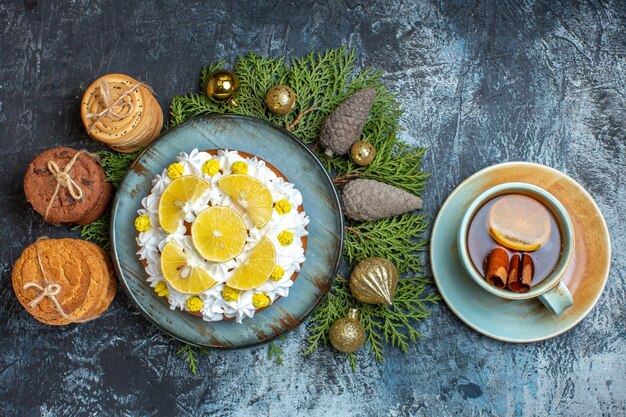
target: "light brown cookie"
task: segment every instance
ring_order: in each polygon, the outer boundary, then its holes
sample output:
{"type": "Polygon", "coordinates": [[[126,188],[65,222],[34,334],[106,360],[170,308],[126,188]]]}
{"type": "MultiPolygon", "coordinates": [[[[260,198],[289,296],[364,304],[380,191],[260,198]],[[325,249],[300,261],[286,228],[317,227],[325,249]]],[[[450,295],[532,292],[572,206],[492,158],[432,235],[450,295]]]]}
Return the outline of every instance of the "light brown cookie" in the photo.
{"type": "Polygon", "coordinates": [[[34,318],[45,324],[54,325],[64,325],[72,322],[72,315],[82,306],[89,291],[91,276],[89,265],[86,260],[73,244],[69,244],[61,239],[41,239],[26,248],[16,262],[12,272],[12,285],[18,300],[34,318]],[[49,295],[43,296],[45,291],[51,291],[49,295]]]}
{"type": "Polygon", "coordinates": [[[112,263],[109,257],[104,250],[94,243],[86,241],[80,241],[84,251],[89,252],[89,259],[95,259],[93,263],[98,265],[98,274],[100,278],[98,285],[98,299],[96,304],[86,313],[84,318],[89,320],[97,318],[107,310],[111,303],[116,293],[117,285],[112,263]]]}
{"type": "Polygon", "coordinates": [[[120,152],[131,152],[149,143],[156,137],[155,132],[161,130],[163,119],[162,112],[149,87],[126,75],[120,74],[107,74],[96,80],[88,87],[83,96],[81,103],[81,117],[88,134],[93,138],[106,144],[113,149],[120,152]]]}
{"type": "Polygon", "coordinates": [[[85,259],[89,268],[91,277],[88,291],[82,305],[72,313],[72,319],[76,322],[81,322],[91,320],[96,318],[101,314],[96,314],[96,310],[98,310],[104,299],[109,285],[109,274],[107,266],[102,255],[98,249],[98,246],[90,242],[74,239],[60,239],[69,246],[73,246],[85,259]]]}

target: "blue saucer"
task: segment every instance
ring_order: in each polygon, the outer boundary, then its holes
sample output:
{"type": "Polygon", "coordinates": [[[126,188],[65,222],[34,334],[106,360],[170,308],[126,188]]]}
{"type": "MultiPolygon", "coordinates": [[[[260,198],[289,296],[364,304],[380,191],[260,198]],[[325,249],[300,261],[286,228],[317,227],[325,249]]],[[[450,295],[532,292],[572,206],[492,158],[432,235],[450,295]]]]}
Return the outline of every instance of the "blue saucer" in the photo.
{"type": "Polygon", "coordinates": [[[611,254],[608,229],[599,209],[589,194],[574,180],[562,173],[546,166],[522,162],[512,162],[497,165],[481,170],[464,181],[454,190],[442,206],[434,224],[431,239],[431,265],[436,285],[448,306],[462,321],[475,330],[491,338],[509,342],[522,343],[540,341],[562,334],[576,325],[588,314],[598,301],[608,278],[611,254]],[[460,260],[457,249],[457,231],[463,214],[471,202],[484,191],[498,184],[517,181],[530,183],[545,189],[557,198],[566,208],[572,221],[576,238],[574,257],[563,279],[574,299],[574,305],[559,316],[552,314],[537,299],[525,300],[505,300],[486,291],[477,285],[466,272],[460,260]]]}

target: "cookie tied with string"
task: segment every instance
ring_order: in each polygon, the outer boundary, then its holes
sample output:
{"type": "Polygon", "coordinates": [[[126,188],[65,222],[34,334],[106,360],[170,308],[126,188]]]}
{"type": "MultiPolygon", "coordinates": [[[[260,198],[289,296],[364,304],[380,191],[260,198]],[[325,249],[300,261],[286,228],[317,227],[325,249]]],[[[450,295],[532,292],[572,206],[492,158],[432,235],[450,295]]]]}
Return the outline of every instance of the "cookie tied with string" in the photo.
{"type": "Polygon", "coordinates": [[[107,207],[112,193],[111,184],[107,181],[98,157],[84,150],[77,150],[65,147],[59,147],[47,150],[35,157],[28,167],[24,179],[24,191],[28,202],[32,205],[33,209],[43,216],[45,221],[55,224],[69,223],[78,224],[89,224],[101,216],[107,207]]]}
{"type": "Polygon", "coordinates": [[[163,124],[163,113],[150,88],[146,84],[124,74],[107,74],[97,79],[85,90],[81,102],[81,117],[87,133],[94,139],[100,141],[116,151],[127,153],[131,152],[147,145],[159,135],[163,124]]]}
{"type": "Polygon", "coordinates": [[[72,323],[82,323],[99,317],[109,306],[115,295],[117,286],[108,256],[95,244],[75,239],[55,239],[41,238],[25,249],[14,265],[12,275],[12,285],[18,300],[32,317],[45,324],[52,325],[64,325],[72,323]]]}

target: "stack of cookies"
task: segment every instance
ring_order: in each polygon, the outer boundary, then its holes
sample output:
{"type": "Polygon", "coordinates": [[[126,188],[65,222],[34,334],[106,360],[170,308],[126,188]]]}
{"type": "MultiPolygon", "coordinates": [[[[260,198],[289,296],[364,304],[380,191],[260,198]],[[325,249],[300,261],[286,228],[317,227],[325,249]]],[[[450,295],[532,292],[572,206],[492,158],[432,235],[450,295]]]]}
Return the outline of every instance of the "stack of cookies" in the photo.
{"type": "Polygon", "coordinates": [[[49,325],[62,325],[85,322],[97,318],[108,309],[116,293],[116,282],[110,259],[100,247],[90,242],[74,239],[52,239],[42,238],[27,247],[14,265],[12,276],[13,289],[19,301],[32,316],[39,321],[49,325]]]}
{"type": "Polygon", "coordinates": [[[114,150],[120,152],[128,153],[147,145],[157,137],[161,130],[163,123],[163,114],[149,87],[126,75],[120,74],[108,74],[96,80],[88,87],[83,96],[81,104],[81,117],[88,134],[93,138],[104,143],[114,150]]]}
{"type": "Polygon", "coordinates": [[[24,189],[27,200],[37,212],[43,216],[46,221],[55,224],[68,223],[85,225],[94,221],[100,217],[107,208],[112,192],[111,184],[107,182],[104,171],[97,156],[85,151],[80,151],[65,147],[58,147],[47,150],[35,157],[29,165],[24,178],[24,189]]]}

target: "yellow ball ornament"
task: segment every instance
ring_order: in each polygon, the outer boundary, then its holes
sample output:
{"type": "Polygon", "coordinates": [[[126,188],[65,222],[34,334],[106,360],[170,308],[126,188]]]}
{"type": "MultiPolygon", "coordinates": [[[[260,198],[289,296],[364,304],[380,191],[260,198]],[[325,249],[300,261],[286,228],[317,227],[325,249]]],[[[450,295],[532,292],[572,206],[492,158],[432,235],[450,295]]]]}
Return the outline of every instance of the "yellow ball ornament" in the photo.
{"type": "Polygon", "coordinates": [[[374,160],[376,153],[374,146],[370,142],[364,141],[356,141],[352,146],[350,151],[350,155],[353,162],[360,166],[365,166],[370,164],[374,160]]]}
{"type": "Polygon", "coordinates": [[[225,102],[234,107],[238,106],[235,96],[239,89],[239,82],[235,74],[231,71],[223,69],[212,72],[207,79],[205,84],[207,96],[212,100],[216,102],[225,102]]]}
{"type": "Polygon", "coordinates": [[[284,115],[290,113],[296,105],[296,94],[288,85],[276,85],[267,91],[265,98],[265,104],[272,113],[279,115],[284,115]]]}
{"type": "Polygon", "coordinates": [[[329,338],[332,345],[338,351],[345,353],[351,353],[355,352],[363,345],[365,338],[365,334],[364,329],[359,320],[359,315],[358,310],[353,308],[348,313],[348,317],[337,320],[331,327],[329,334],[329,338]]]}
{"type": "Polygon", "coordinates": [[[396,267],[387,259],[375,257],[362,260],[355,267],[350,278],[350,287],[352,295],[358,300],[363,303],[370,304],[392,304],[394,295],[398,280],[398,272],[396,267]]]}

